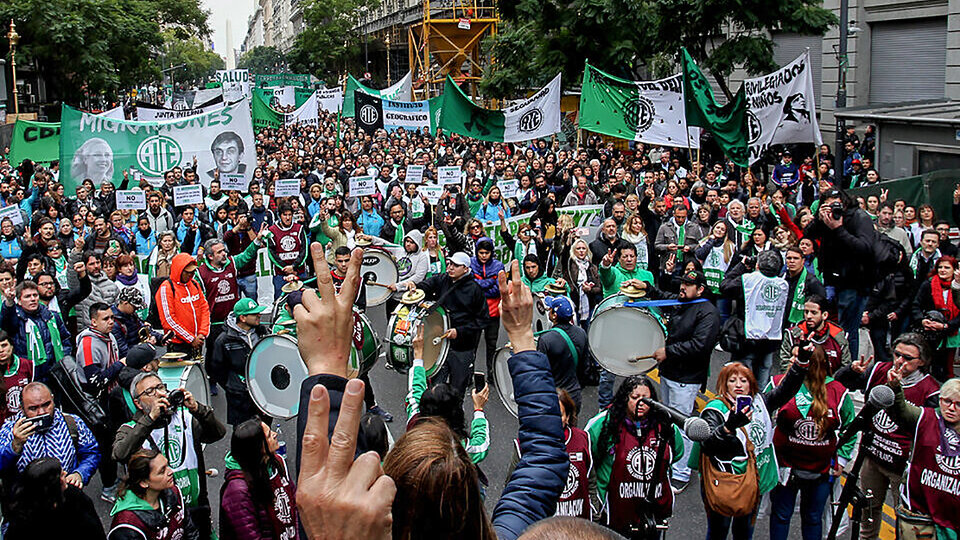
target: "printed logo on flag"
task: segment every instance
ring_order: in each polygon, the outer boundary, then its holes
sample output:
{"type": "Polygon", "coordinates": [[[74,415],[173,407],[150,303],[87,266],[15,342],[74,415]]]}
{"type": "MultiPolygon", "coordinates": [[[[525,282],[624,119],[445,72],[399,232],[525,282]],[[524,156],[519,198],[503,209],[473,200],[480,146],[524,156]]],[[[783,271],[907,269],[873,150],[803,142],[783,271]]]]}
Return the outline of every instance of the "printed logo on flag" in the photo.
{"type": "Polygon", "coordinates": [[[379,117],[379,113],[377,110],[377,108],[371,105],[365,105],[361,107],[359,113],[360,119],[363,123],[368,124],[373,124],[377,122],[379,117]]]}
{"type": "Polygon", "coordinates": [[[544,115],[540,108],[534,108],[522,115],[517,126],[521,132],[530,132],[538,130],[543,123],[544,115]]]}
{"type": "Polygon", "coordinates": [[[180,144],[173,138],[163,135],[154,135],[141,142],[137,150],[137,162],[140,169],[150,175],[161,175],[166,171],[180,164],[182,156],[182,150],[180,144]]]}
{"type": "Polygon", "coordinates": [[[748,109],[746,112],[747,124],[748,130],[749,144],[752,144],[759,140],[763,133],[763,128],[762,124],[757,117],[754,112],[748,109]]]}

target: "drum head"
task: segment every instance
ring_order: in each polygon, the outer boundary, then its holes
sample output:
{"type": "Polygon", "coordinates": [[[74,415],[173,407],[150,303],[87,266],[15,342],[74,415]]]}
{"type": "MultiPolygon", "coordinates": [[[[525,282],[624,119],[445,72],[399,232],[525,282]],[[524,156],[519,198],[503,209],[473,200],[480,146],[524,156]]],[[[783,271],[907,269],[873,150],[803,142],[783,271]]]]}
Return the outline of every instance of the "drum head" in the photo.
{"type": "Polygon", "coordinates": [[[354,323],[353,340],[347,374],[348,378],[355,378],[369,372],[375,364],[378,358],[380,350],[380,341],[367,316],[355,308],[354,313],[354,323]]]}
{"type": "Polygon", "coordinates": [[[441,340],[438,344],[434,345],[433,340],[443,335],[449,328],[448,318],[443,308],[438,306],[426,317],[423,323],[424,339],[424,367],[428,378],[432,378],[439,370],[442,366],[448,353],[450,343],[449,340],[441,340]]]}
{"type": "Polygon", "coordinates": [[[518,406],[514,397],[513,382],[508,367],[508,361],[512,354],[512,348],[505,346],[497,350],[494,361],[492,378],[495,382],[497,392],[505,408],[514,416],[518,417],[518,406]]]}
{"type": "Polygon", "coordinates": [[[549,311],[545,305],[542,297],[535,295],[534,298],[534,304],[532,324],[534,334],[550,329],[552,325],[549,318],[549,311]]]}
{"type": "Polygon", "coordinates": [[[253,349],[248,359],[245,373],[248,390],[252,400],[259,410],[272,417],[280,419],[288,419],[297,415],[299,408],[300,390],[301,384],[308,376],[307,368],[300,357],[296,341],[292,338],[285,335],[269,335],[260,340],[253,349]]]}
{"type": "Polygon", "coordinates": [[[170,391],[178,388],[182,388],[188,391],[193,395],[197,402],[206,405],[211,405],[211,400],[209,388],[209,383],[203,368],[200,364],[187,364],[189,365],[169,366],[158,368],[158,375],[170,391]]]}
{"type": "MultiPolygon", "coordinates": [[[[363,255],[361,273],[362,278],[366,281],[388,285],[397,283],[399,276],[397,265],[393,257],[387,252],[376,249],[365,249],[363,255]]],[[[391,296],[392,292],[388,288],[375,285],[366,285],[366,298],[367,306],[373,306],[382,304],[391,296]]]]}
{"type": "Polygon", "coordinates": [[[602,367],[617,375],[626,376],[642,374],[656,367],[656,362],[651,358],[636,359],[640,357],[651,356],[655,350],[665,346],[665,334],[658,320],[646,310],[638,308],[614,307],[596,313],[591,323],[588,334],[589,349],[602,367]]]}

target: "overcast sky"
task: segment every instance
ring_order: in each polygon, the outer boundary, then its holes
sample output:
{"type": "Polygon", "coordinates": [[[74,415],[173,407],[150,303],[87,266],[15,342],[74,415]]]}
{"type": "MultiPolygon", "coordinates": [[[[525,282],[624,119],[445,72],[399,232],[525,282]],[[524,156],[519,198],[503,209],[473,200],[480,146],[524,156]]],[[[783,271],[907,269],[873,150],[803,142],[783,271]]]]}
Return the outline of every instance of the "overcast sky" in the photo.
{"type": "Polygon", "coordinates": [[[245,37],[248,17],[253,13],[256,0],[201,0],[201,4],[207,9],[211,11],[210,24],[213,34],[215,51],[222,56],[226,56],[227,52],[226,37],[226,20],[230,19],[232,26],[232,48],[239,49],[245,37]]]}

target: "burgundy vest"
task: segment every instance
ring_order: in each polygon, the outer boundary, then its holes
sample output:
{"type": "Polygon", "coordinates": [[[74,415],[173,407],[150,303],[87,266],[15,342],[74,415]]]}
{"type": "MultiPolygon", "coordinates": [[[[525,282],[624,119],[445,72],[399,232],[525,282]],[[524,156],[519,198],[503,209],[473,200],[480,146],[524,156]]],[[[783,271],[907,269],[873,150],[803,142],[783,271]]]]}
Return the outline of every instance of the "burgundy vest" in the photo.
{"type": "Polygon", "coordinates": [[[165,526],[157,530],[151,530],[136,513],[136,511],[128,510],[123,510],[117,513],[113,518],[111,529],[114,529],[122,525],[134,528],[143,534],[147,540],[179,540],[183,535],[183,525],[185,518],[184,500],[179,489],[174,485],[173,490],[174,507],[164,507],[164,514],[167,519],[165,526]]]}
{"type": "Polygon", "coordinates": [[[277,259],[282,263],[286,265],[295,263],[301,254],[304,247],[301,238],[301,224],[297,223],[293,223],[289,229],[285,230],[278,225],[270,226],[270,230],[274,236],[274,242],[277,259]]]}
{"type": "MultiPolygon", "coordinates": [[[[944,457],[941,452],[941,432],[938,412],[931,408],[923,408],[916,429],[913,452],[905,485],[904,495],[912,511],[929,515],[937,525],[953,531],[960,530],[960,513],[957,500],[960,500],[960,456],[949,458],[944,457]]],[[[957,433],[950,431],[949,436],[958,437],[957,433]]]]}
{"type": "Polygon", "coordinates": [[[583,430],[574,427],[565,429],[566,441],[566,448],[570,461],[567,480],[558,502],[556,515],[577,517],[592,520],[592,509],[589,496],[589,483],[588,479],[593,465],[590,450],[590,442],[589,435],[583,430]]]}
{"type": "MultiPolygon", "coordinates": [[[[869,456],[884,466],[891,472],[899,474],[905,469],[910,452],[913,435],[913,426],[901,427],[896,424],[885,411],[882,410],[874,416],[871,426],[873,434],[873,441],[864,448],[869,456]]],[[[903,389],[904,394],[907,401],[922,408],[929,397],[939,392],[939,384],[929,375],[925,375],[918,383],[908,388],[903,389]]],[[[867,387],[866,394],[873,388],[887,383],[887,375],[892,366],[892,362],[883,362],[875,365],[871,373],[867,387]]]]}
{"type": "Polygon", "coordinates": [[[282,470],[276,471],[270,479],[271,487],[274,492],[274,502],[271,514],[277,539],[285,540],[297,540],[298,536],[298,513],[295,499],[296,487],[290,479],[285,463],[281,458],[280,463],[282,470]]]}
{"type": "MultiPolygon", "coordinates": [[[[778,413],[773,441],[780,466],[793,468],[821,474],[828,472],[837,450],[837,430],[841,424],[839,410],[846,392],[845,386],[834,380],[827,384],[826,390],[828,407],[828,417],[824,425],[824,433],[819,430],[814,419],[801,415],[794,396],[778,413]]],[[[774,376],[774,385],[779,385],[784,375],[774,376]]]]}
{"type": "Polygon", "coordinates": [[[644,507],[649,508],[657,520],[661,521],[670,517],[672,513],[673,495],[670,484],[670,466],[672,462],[672,447],[668,437],[672,436],[671,427],[667,427],[665,435],[661,438],[656,437],[655,430],[651,429],[642,442],[634,429],[625,424],[620,427],[619,441],[615,446],[615,453],[606,494],[606,502],[608,513],[608,526],[622,534],[627,534],[631,526],[641,521],[644,507]],[[657,455],[663,453],[659,469],[655,470],[657,462],[657,455]],[[653,495],[648,498],[648,492],[653,495]]]}
{"type": "Polygon", "coordinates": [[[240,298],[237,269],[232,257],[229,257],[227,264],[223,270],[219,272],[214,271],[206,264],[199,265],[198,270],[205,289],[207,300],[209,305],[211,322],[218,323],[225,321],[234,306],[240,298]]]}
{"type": "Polygon", "coordinates": [[[3,377],[4,381],[3,387],[4,391],[4,405],[0,406],[0,422],[2,422],[7,418],[16,415],[21,409],[21,400],[20,398],[23,387],[32,382],[34,374],[34,364],[28,359],[12,355],[10,359],[11,363],[18,362],[17,371],[10,375],[0,373],[3,377]]]}

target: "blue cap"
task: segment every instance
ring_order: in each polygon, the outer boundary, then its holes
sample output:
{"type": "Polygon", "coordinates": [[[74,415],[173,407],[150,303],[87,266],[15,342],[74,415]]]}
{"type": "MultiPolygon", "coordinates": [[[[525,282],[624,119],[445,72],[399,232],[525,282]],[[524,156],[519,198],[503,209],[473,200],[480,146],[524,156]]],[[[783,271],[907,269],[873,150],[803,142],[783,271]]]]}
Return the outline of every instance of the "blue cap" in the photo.
{"type": "Polygon", "coordinates": [[[555,312],[558,317],[562,319],[572,319],[574,312],[574,308],[571,299],[565,296],[559,296],[551,297],[549,296],[544,298],[544,303],[546,307],[555,312]]]}

